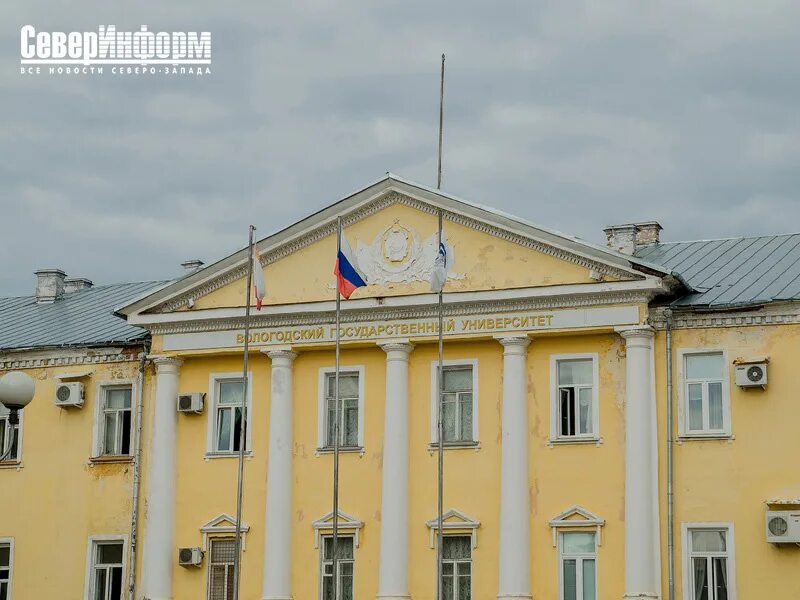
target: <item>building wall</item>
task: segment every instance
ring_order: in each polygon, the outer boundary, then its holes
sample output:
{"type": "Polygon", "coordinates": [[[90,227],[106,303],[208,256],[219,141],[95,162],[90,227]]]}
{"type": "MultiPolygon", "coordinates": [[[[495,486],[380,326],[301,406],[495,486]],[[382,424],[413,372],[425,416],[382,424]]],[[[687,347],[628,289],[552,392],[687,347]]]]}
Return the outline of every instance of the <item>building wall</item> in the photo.
{"type": "MultiPolygon", "coordinates": [[[[798,498],[800,494],[800,478],[791,458],[800,455],[800,439],[798,435],[797,374],[800,328],[797,324],[777,326],[723,327],[674,330],[673,334],[675,402],[679,399],[679,366],[678,351],[683,348],[718,348],[727,350],[729,363],[736,358],[769,357],[767,389],[743,389],[735,386],[733,365],[729,365],[732,438],[711,440],[679,439],[674,448],[674,491],[675,495],[676,595],[681,598],[684,574],[680,524],[692,522],[729,522],[734,524],[737,598],[800,598],[800,549],[794,545],[772,545],[765,540],[765,500],[777,498],[798,498]]],[[[665,332],[659,332],[656,342],[656,365],[660,448],[665,448],[666,402],[665,332]]],[[[662,495],[664,499],[665,452],[661,452],[662,495]]],[[[666,522],[662,517],[663,555],[666,559],[666,522]]],[[[662,516],[666,516],[666,503],[662,501],[662,516]]],[[[777,508],[799,509],[797,504],[777,508]]],[[[664,571],[665,595],[667,578],[665,562],[664,571]]],[[[678,414],[676,409],[676,438],[678,414]]]]}
{"type": "Polygon", "coordinates": [[[33,402],[24,410],[21,465],[0,467],[0,537],[14,537],[14,566],[11,591],[14,600],[41,598],[83,598],[87,548],[90,535],[118,535],[129,537],[131,520],[132,462],[102,464],[91,462],[97,382],[124,379],[135,379],[139,367],[133,352],[125,362],[83,364],[25,369],[35,380],[36,392],[33,402]],[[82,408],[59,408],[53,404],[57,374],[82,372],[91,370],[91,376],[79,380],[85,383],[85,400],[82,408]]]}
{"type": "MultiPolygon", "coordinates": [[[[765,499],[800,497],[800,478],[794,475],[792,458],[799,453],[794,387],[800,325],[682,329],[673,331],[676,435],[679,393],[678,350],[689,348],[725,348],[729,359],[770,356],[768,389],[744,391],[735,386],[732,365],[728,365],[733,437],[725,440],[678,440],[675,446],[675,500],[676,598],[683,598],[682,522],[729,522],[734,524],[737,598],[790,598],[800,595],[799,548],[767,544],[764,534],[765,499]]],[[[132,483],[131,464],[91,464],[97,381],[136,378],[136,361],[118,363],[26,369],[37,381],[36,399],[25,412],[21,468],[0,468],[0,537],[15,538],[13,598],[81,597],[84,593],[86,552],[89,535],[129,534],[132,483]],[[52,404],[56,373],[92,370],[86,382],[86,400],[82,409],[60,409],[52,404]]],[[[533,597],[558,597],[557,557],[548,521],[570,506],[578,504],[605,520],[597,558],[600,598],[621,598],[624,590],[624,452],[625,344],[616,333],[535,336],[528,352],[529,446],[533,597]],[[600,444],[550,445],[550,361],[553,354],[597,352],[600,366],[600,444]]],[[[474,359],[478,361],[480,448],[445,451],[445,509],[455,508],[481,522],[474,552],[473,598],[494,597],[497,587],[503,349],[495,340],[449,341],[444,348],[446,360],[474,359]]],[[[319,369],[334,366],[333,350],[316,348],[300,352],[294,366],[293,592],[296,598],[317,597],[320,552],[315,548],[312,522],[330,511],[332,456],[316,453],[319,369]]],[[[378,583],[386,354],[372,344],[344,348],[342,366],[361,365],[365,368],[365,453],[342,454],[340,508],[365,523],[356,552],[356,593],[359,598],[374,597],[378,583]]],[[[436,360],[436,344],[420,342],[411,353],[409,368],[410,479],[409,500],[410,592],[417,599],[433,597],[435,557],[425,522],[436,514],[436,454],[430,448],[431,363],[436,360]]],[[[200,526],[222,513],[235,514],[236,458],[205,458],[209,411],[199,415],[178,415],[178,463],[175,546],[201,546],[200,526]]],[[[269,418],[270,360],[258,351],[251,354],[254,452],[245,462],[244,520],[250,527],[243,556],[242,598],[260,598],[263,559],[265,488],[269,418]]],[[[659,330],[654,343],[659,442],[663,597],[667,595],[665,468],[666,426],[665,333],[659,330]]],[[[209,391],[209,374],[240,371],[241,356],[219,355],[185,357],[179,384],[180,392],[209,391]]],[[[174,562],[174,598],[204,598],[208,563],[197,569],[183,569],[174,562]]],[[[144,471],[155,458],[148,453],[154,391],[150,370],[145,389],[144,471]]],[[[140,514],[146,520],[147,508],[143,501],[140,514]]]]}

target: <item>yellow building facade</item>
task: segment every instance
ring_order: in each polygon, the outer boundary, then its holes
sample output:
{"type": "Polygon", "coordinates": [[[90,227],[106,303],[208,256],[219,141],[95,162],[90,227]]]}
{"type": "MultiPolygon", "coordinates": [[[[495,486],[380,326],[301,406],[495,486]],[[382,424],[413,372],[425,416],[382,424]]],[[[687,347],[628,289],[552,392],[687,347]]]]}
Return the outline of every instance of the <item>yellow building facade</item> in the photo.
{"type": "Polygon", "coordinates": [[[436,588],[437,443],[437,299],[427,284],[437,252],[438,212],[442,211],[449,262],[443,310],[445,417],[444,486],[444,586],[448,600],[469,598],[594,600],[612,598],[748,599],[800,597],[800,549],[766,535],[772,530],[793,539],[800,502],[800,478],[791,470],[791,457],[799,451],[792,391],[800,328],[797,305],[777,293],[746,304],[748,289],[791,293],[795,280],[779,281],[769,273],[796,273],[800,263],[789,263],[794,240],[748,246],[761,271],[745,273],[744,252],[729,245],[683,247],[660,243],[655,222],[607,229],[610,248],[597,246],[390,176],[257,243],[268,293],[261,311],[252,311],[246,420],[241,418],[247,251],[129,296],[112,307],[133,327],[147,332],[149,345],[140,380],[138,355],[129,348],[127,361],[87,369],[38,363],[21,349],[2,353],[4,370],[29,370],[37,379],[37,396],[23,418],[20,456],[0,471],[0,542],[13,550],[5,599],[68,598],[226,599],[231,597],[239,426],[246,426],[242,527],[241,599],[273,600],[330,598],[335,585],[341,598],[432,599],[436,588]],[[332,459],[336,221],[340,218],[368,284],[341,305],[339,554],[332,574],[332,459]],[[141,419],[132,407],[129,457],[96,455],[105,390],[129,385],[133,408],[141,388],[141,419]],[[69,410],[52,406],[55,387],[67,371],[85,379],[85,406],[69,410]],[[705,302],[715,289],[731,294],[747,275],[737,301],[705,302]],[[114,560],[121,542],[120,563],[104,563],[104,548],[114,560]]]}

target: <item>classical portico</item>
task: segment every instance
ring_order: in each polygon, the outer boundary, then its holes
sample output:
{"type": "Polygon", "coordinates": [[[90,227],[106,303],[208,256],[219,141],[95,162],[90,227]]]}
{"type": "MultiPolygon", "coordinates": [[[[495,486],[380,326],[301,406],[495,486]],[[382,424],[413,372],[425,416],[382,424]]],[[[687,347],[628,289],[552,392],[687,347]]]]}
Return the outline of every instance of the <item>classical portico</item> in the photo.
{"type": "MultiPolygon", "coordinates": [[[[246,481],[266,477],[265,489],[245,486],[244,512],[249,527],[243,594],[262,600],[311,600],[337,576],[345,589],[351,582],[358,597],[405,600],[433,597],[436,552],[418,540],[436,509],[436,455],[432,373],[439,325],[436,295],[430,293],[429,279],[438,251],[438,211],[442,211],[448,266],[442,317],[445,357],[455,369],[473,368],[472,388],[453,390],[450,401],[460,407],[458,428],[475,436],[450,439],[445,456],[445,504],[472,516],[471,540],[451,562],[470,561],[473,599],[546,600],[556,575],[540,578],[537,561],[556,563],[560,558],[548,535],[536,535],[563,508],[580,504],[607,517],[597,564],[604,570],[616,551],[616,569],[625,572],[625,600],[649,598],[659,592],[655,425],[652,370],[652,331],[642,327],[648,300],[665,290],[664,275],[623,256],[391,177],[257,243],[268,292],[260,311],[251,311],[249,349],[261,366],[253,372],[253,447],[245,465],[246,481]],[[617,444],[600,438],[617,432],[611,426],[591,440],[546,440],[537,426],[559,409],[557,385],[551,381],[550,352],[591,354],[599,372],[604,399],[624,386],[607,380],[625,378],[627,438],[617,444]],[[619,450],[613,466],[618,469],[624,445],[626,489],[597,509],[589,497],[564,497],[537,523],[537,485],[542,477],[549,487],[563,472],[563,457],[580,454],[583,465],[619,450]],[[340,454],[340,512],[349,514],[336,574],[327,555],[333,463],[328,444],[331,400],[329,382],[337,336],[341,342],[341,364],[358,383],[349,387],[346,422],[352,435],[340,454]],[[336,249],[336,224],[339,217],[368,284],[341,303],[341,325],[337,333],[331,268],[336,249]],[[627,340],[627,359],[610,350],[616,330],[627,340]],[[492,474],[485,486],[474,489],[475,468],[492,474]],[[625,535],[613,517],[625,513],[625,535]]],[[[167,461],[149,466],[151,479],[165,484],[148,491],[148,525],[142,587],[156,600],[203,596],[201,576],[192,570],[175,577],[175,548],[194,544],[195,529],[222,512],[232,515],[231,496],[202,480],[186,487],[210,491],[178,517],[176,529],[174,481],[178,471],[189,479],[233,474],[231,456],[194,456],[195,430],[218,431],[215,390],[204,386],[212,374],[235,377],[245,340],[243,283],[249,258],[244,250],[168,286],[124,309],[132,323],[152,328],[160,351],[187,361],[180,373],[180,359],[163,357],[157,364],[157,415],[152,451],[167,461]],[[208,394],[205,414],[181,416],[178,422],[187,432],[176,469],[174,397],[178,389],[208,394]]],[[[605,399],[597,422],[601,430],[612,419],[605,399]]],[[[210,569],[212,540],[202,569],[210,569]]],[[[461,529],[450,527],[445,534],[465,536],[461,529]]]]}

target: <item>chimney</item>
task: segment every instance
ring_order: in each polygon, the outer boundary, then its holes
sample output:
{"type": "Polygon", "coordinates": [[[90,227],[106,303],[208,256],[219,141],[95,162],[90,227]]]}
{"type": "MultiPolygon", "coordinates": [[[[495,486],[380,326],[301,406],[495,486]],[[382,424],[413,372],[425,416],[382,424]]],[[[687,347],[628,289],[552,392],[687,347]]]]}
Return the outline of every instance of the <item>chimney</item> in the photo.
{"type": "Polygon", "coordinates": [[[635,244],[637,248],[644,246],[652,245],[660,243],[660,232],[663,228],[657,221],[649,221],[636,224],[637,229],[636,233],[635,244]]]}
{"type": "Polygon", "coordinates": [[[58,269],[44,269],[34,272],[37,277],[36,298],[37,303],[52,303],[64,293],[66,273],[58,269]]]}
{"type": "Polygon", "coordinates": [[[650,221],[646,222],[610,226],[603,229],[607,237],[607,246],[612,249],[627,255],[633,255],[637,249],[646,246],[660,243],[660,231],[663,229],[659,223],[655,221],[650,221]]]}
{"type": "Polygon", "coordinates": [[[635,224],[626,224],[622,225],[611,226],[604,228],[607,238],[607,246],[613,250],[629,255],[633,255],[636,245],[636,232],[637,228],[635,224]]]}
{"type": "Polygon", "coordinates": [[[64,281],[64,293],[70,293],[82,290],[89,289],[93,286],[93,282],[91,280],[84,278],[66,278],[64,281]]]}
{"type": "Polygon", "coordinates": [[[187,275],[195,272],[202,268],[204,264],[203,260],[195,259],[191,259],[181,263],[187,275]]]}

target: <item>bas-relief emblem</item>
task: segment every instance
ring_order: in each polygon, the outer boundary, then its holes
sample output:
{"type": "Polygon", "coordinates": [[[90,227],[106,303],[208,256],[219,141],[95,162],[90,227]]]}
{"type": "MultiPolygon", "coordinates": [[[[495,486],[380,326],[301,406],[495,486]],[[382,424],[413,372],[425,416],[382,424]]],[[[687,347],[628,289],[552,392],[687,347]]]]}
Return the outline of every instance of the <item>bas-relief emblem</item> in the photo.
{"type": "MultiPolygon", "coordinates": [[[[415,230],[396,221],[378,234],[370,244],[357,240],[356,257],[359,266],[364,273],[368,284],[410,283],[416,281],[429,281],[435,260],[438,254],[438,234],[434,234],[422,242],[415,230]]],[[[448,243],[445,231],[442,238],[447,250],[448,279],[463,279],[465,275],[451,272],[454,259],[453,247],[448,243]]]]}

